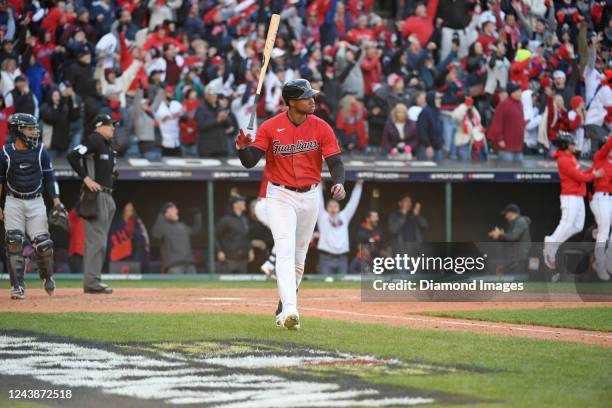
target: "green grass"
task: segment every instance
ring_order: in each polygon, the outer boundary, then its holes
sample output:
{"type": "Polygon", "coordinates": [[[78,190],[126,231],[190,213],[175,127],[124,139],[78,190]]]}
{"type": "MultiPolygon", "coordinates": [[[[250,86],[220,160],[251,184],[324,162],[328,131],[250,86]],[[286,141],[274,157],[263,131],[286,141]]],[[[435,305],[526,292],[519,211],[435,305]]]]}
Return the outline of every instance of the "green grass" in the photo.
{"type": "Polygon", "coordinates": [[[8,396],[0,395],[0,408],[40,408],[48,406],[34,402],[32,402],[25,400],[21,400],[9,399],[8,396]]]}
{"type": "MultiPolygon", "coordinates": [[[[276,281],[222,281],[188,280],[140,280],[136,281],[119,280],[115,281],[104,281],[113,288],[209,288],[213,289],[238,288],[251,288],[256,289],[271,288],[276,289],[276,281]]],[[[310,281],[304,280],[300,286],[301,288],[312,289],[360,289],[360,282],[355,282],[336,281],[334,282],[310,281]]],[[[57,288],[82,288],[83,285],[81,280],[57,280],[57,288]]],[[[30,288],[37,288],[42,287],[40,282],[36,280],[27,280],[26,285],[30,288]]],[[[9,281],[0,281],[0,289],[9,289],[9,281]]]]}
{"type": "Polygon", "coordinates": [[[11,400],[6,396],[0,395],[0,408],[38,408],[46,406],[45,405],[35,404],[37,403],[28,402],[24,400],[11,400]]]}
{"type": "Polygon", "coordinates": [[[108,342],[214,340],[240,338],[289,342],[324,348],[336,349],[379,356],[422,360],[440,363],[474,365],[506,371],[486,374],[467,373],[433,376],[392,376],[369,379],[379,382],[454,393],[502,401],[490,406],[531,407],[549,407],[608,406],[612,396],[612,355],[610,348],[554,341],[545,341],[514,337],[412,329],[369,324],[360,324],[313,318],[304,319],[302,331],[297,333],[273,329],[271,316],[244,314],[96,314],[80,313],[58,314],[2,313],[0,319],[2,329],[19,329],[108,342]]]}
{"type": "Polygon", "coordinates": [[[432,316],[499,322],[539,325],[545,326],[582,329],[612,332],[612,307],[593,307],[589,308],[520,309],[512,310],[492,310],[458,311],[430,312],[421,314],[432,316]]]}

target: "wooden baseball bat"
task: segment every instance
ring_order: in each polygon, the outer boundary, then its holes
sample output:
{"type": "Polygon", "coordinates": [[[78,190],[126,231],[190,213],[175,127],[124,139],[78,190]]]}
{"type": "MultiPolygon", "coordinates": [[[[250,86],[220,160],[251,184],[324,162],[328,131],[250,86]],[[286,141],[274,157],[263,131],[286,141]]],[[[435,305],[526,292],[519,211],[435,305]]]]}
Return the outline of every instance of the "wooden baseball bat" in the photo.
{"type": "Polygon", "coordinates": [[[249,130],[253,130],[256,113],[261,91],[271,56],[272,50],[273,50],[277,33],[280,22],[280,14],[273,14],[271,18],[264,49],[263,56],[263,60],[261,69],[253,108],[247,128],[249,130]]]}

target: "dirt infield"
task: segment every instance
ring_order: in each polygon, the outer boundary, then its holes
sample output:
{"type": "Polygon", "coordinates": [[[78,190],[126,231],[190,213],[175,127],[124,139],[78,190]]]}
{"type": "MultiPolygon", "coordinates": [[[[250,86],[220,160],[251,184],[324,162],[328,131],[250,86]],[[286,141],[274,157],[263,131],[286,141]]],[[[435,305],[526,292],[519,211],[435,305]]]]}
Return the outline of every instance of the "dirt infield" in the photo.
{"type": "MultiPolygon", "coordinates": [[[[589,307],[601,306],[612,308],[612,304],[601,302],[476,302],[412,302],[408,303],[392,302],[362,302],[360,289],[305,289],[300,291],[300,313],[304,317],[303,328],[308,329],[307,318],[311,316],[355,322],[383,324],[414,328],[447,330],[488,334],[499,334],[540,339],[565,341],[608,346],[612,346],[612,333],[538,326],[444,318],[414,315],[420,312],[458,310],[589,307]]],[[[56,295],[50,298],[40,289],[28,289],[26,301],[11,301],[6,293],[0,298],[0,312],[36,312],[47,313],[70,312],[94,312],[167,313],[204,312],[269,314],[271,319],[277,303],[278,295],[275,289],[144,289],[116,289],[114,295],[84,295],[80,289],[59,289],[56,295]]]]}

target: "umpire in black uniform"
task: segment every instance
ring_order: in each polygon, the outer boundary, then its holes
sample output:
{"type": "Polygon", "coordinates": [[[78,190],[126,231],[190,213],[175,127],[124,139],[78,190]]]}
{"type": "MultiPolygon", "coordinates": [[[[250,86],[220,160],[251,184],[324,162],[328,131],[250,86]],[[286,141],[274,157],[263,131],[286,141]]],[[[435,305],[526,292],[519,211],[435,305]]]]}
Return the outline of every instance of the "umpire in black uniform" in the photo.
{"type": "Polygon", "coordinates": [[[112,145],[112,140],[116,124],[109,115],[99,114],[93,120],[91,127],[94,131],[85,138],[83,144],[77,146],[68,154],[67,158],[74,171],[83,179],[84,187],[97,195],[95,202],[97,207],[95,217],[84,220],[85,228],[84,279],[84,293],[100,293],[111,294],[113,289],[101,282],[101,273],[106,255],[108,234],[116,208],[114,200],[112,196],[115,176],[116,154],[112,145]]]}

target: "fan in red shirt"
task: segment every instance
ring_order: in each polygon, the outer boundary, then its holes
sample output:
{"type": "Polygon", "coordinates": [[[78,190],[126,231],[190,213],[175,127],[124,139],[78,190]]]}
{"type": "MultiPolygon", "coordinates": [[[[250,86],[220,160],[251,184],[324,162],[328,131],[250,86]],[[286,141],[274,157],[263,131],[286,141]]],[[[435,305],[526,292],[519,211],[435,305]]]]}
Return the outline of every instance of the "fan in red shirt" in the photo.
{"type": "Polygon", "coordinates": [[[47,72],[51,73],[53,72],[52,61],[52,55],[55,50],[56,45],[53,42],[53,36],[51,32],[45,31],[42,41],[36,43],[34,47],[33,53],[38,61],[43,65],[47,72]]]}
{"type": "Polygon", "coordinates": [[[197,155],[197,141],[198,137],[197,130],[197,124],[195,116],[197,109],[201,104],[201,100],[198,99],[197,92],[194,88],[186,87],[183,90],[185,98],[182,103],[184,112],[179,124],[180,130],[180,140],[184,155],[196,157],[197,155]]]}
{"type": "Polygon", "coordinates": [[[438,5],[438,0],[429,0],[426,7],[424,2],[417,5],[415,11],[415,16],[410,16],[405,20],[402,33],[404,37],[408,38],[411,34],[415,34],[420,43],[423,47],[427,44],[434,30],[433,22],[435,17],[438,5]]]}
{"type": "Polygon", "coordinates": [[[612,260],[612,247],[608,247],[608,250],[606,254],[606,244],[609,240],[610,236],[610,228],[612,212],[612,137],[608,137],[606,143],[595,153],[593,161],[594,168],[599,169],[603,169],[604,173],[602,177],[595,179],[593,183],[595,192],[590,203],[590,207],[596,221],[598,228],[595,250],[595,261],[592,266],[600,279],[605,281],[609,280],[612,270],[612,263],[605,260],[612,260]]]}
{"type": "Polygon", "coordinates": [[[316,92],[306,79],[294,79],[283,85],[282,94],[287,110],[262,123],[258,129],[255,141],[241,130],[236,140],[236,147],[242,164],[248,168],[254,167],[265,153],[266,161],[264,173],[268,180],[266,194],[266,212],[275,243],[277,281],[282,307],[276,315],[276,324],[291,330],[300,329],[300,322],[297,307],[297,289],[302,278],[306,255],[318,216],[322,164],[324,158],[333,180],[332,197],[340,201],[345,195],[344,185],[345,174],[341,158],[341,152],[332,128],[324,121],[314,115],[316,92]]]}
{"type": "Polygon", "coordinates": [[[561,131],[557,136],[556,142],[558,149],[552,156],[557,160],[558,171],[561,183],[561,192],[560,197],[562,217],[557,227],[551,235],[544,238],[544,247],[543,254],[546,265],[551,269],[556,269],[556,254],[559,246],[573,236],[583,230],[585,219],[584,197],[586,193],[586,183],[596,178],[600,178],[605,174],[603,169],[580,170],[580,165],[575,156],[576,150],[576,143],[573,135],[561,131]]]}

